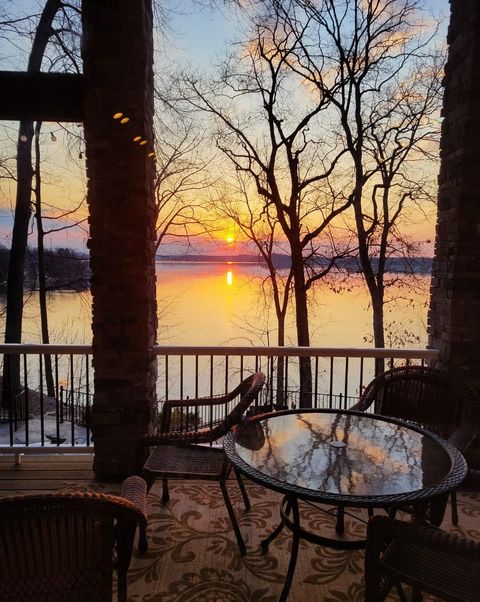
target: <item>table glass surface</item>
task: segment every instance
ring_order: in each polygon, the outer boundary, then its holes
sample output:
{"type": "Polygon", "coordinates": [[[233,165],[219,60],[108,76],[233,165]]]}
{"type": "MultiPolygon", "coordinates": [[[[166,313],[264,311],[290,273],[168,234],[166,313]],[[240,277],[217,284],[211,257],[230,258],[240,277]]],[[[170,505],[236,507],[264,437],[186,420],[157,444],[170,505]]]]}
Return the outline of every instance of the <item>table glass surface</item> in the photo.
{"type": "Polygon", "coordinates": [[[263,475],[281,482],[319,492],[355,496],[376,496],[400,494],[417,491],[440,482],[449,474],[452,468],[452,460],[450,454],[435,438],[404,425],[365,415],[330,412],[298,412],[285,414],[280,413],[264,419],[241,424],[235,435],[235,453],[248,465],[263,475]]]}

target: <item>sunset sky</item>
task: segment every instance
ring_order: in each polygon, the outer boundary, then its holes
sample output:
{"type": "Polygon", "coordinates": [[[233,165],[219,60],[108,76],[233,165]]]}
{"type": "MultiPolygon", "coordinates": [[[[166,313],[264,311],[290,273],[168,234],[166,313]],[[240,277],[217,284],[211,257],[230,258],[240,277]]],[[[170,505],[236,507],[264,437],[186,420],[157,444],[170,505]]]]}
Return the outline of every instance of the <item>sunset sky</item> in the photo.
{"type": "MultiPolygon", "coordinates": [[[[206,2],[199,3],[194,0],[172,1],[166,3],[168,19],[167,33],[157,45],[156,64],[160,67],[166,64],[190,65],[207,73],[217,66],[225,52],[227,44],[236,38],[240,21],[238,15],[228,9],[218,10],[205,9],[206,2]]],[[[46,188],[51,205],[65,208],[75,206],[85,193],[84,158],[81,146],[70,150],[70,156],[65,153],[63,128],[57,124],[44,124],[43,132],[45,171],[49,168],[52,175],[46,180],[46,188]]],[[[12,181],[5,180],[0,183],[0,244],[9,244],[15,188],[12,181]]],[[[0,69],[23,69],[28,54],[18,52],[18,44],[10,45],[0,38],[0,69]]],[[[234,228],[226,225],[219,231],[220,246],[205,243],[201,247],[208,252],[226,252],[230,249],[240,252],[246,249],[238,242],[234,228]]],[[[65,245],[83,249],[87,235],[84,229],[75,229],[52,237],[50,244],[54,246],[65,245]]],[[[13,156],[16,137],[16,123],[2,123],[0,132],[3,156],[13,156]]],[[[28,0],[18,0],[2,8],[3,12],[15,10],[19,15],[38,11],[44,2],[28,0]]],[[[424,219],[419,219],[417,224],[410,227],[412,236],[421,239],[433,239],[434,223],[426,224],[424,219]]],[[[437,16],[441,14],[448,15],[448,0],[430,0],[424,3],[437,16]]],[[[424,246],[425,254],[431,254],[433,248],[431,244],[424,246]]],[[[168,244],[160,252],[167,253],[171,249],[168,244]]],[[[441,27],[443,36],[446,30],[447,20],[441,27]]],[[[82,209],[80,216],[86,218],[86,210],[82,209]]]]}

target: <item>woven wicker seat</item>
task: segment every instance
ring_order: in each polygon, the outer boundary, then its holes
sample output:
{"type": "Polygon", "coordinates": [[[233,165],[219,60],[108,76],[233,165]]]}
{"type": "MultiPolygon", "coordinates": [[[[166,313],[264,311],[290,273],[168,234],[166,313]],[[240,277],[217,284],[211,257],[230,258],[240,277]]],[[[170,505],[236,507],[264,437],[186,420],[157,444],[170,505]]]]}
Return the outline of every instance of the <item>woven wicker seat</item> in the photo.
{"type": "Polygon", "coordinates": [[[378,602],[384,599],[393,585],[396,586],[401,599],[406,600],[400,583],[406,583],[414,587],[414,597],[421,599],[418,592],[423,591],[453,602],[478,602],[480,598],[480,543],[452,535],[433,527],[427,527],[399,521],[382,516],[376,516],[369,522],[365,563],[366,594],[364,599],[368,602],[378,602]]]}
{"type": "MultiPolygon", "coordinates": [[[[421,425],[446,439],[460,451],[464,453],[480,431],[480,399],[474,390],[462,379],[445,371],[422,366],[404,366],[391,369],[377,376],[365,389],[358,402],[350,409],[358,411],[365,411],[372,407],[377,414],[398,418],[421,425]]],[[[454,525],[458,523],[455,491],[452,495],[452,518],[454,525]]]]}
{"type": "Polygon", "coordinates": [[[124,482],[120,496],[95,493],[61,493],[23,496],[0,499],[0,600],[14,602],[57,602],[112,601],[112,574],[115,567],[118,574],[118,602],[126,602],[126,575],[130,561],[136,526],[146,524],[145,508],[146,492],[146,483],[140,477],[131,477],[124,482]]]}
{"type": "MultiPolygon", "coordinates": [[[[140,439],[138,444],[139,464],[142,460],[146,448],[153,448],[143,467],[142,474],[147,483],[147,492],[158,477],[163,479],[162,504],[169,501],[168,480],[173,478],[188,479],[202,479],[218,481],[241,553],[245,554],[245,546],[228,493],[226,482],[231,469],[222,448],[209,445],[223,437],[231,428],[239,423],[249,406],[257,397],[265,381],[263,373],[255,373],[250,376],[231,392],[226,395],[206,398],[166,401],[162,409],[161,432],[156,435],[146,435],[140,439]],[[224,414],[226,407],[231,411],[226,417],[215,422],[214,417],[224,414]],[[204,426],[206,415],[211,426],[204,426]]],[[[235,472],[247,511],[250,506],[247,494],[239,473],[235,472]]],[[[140,529],[139,550],[145,552],[148,546],[145,529],[140,529]]]]}

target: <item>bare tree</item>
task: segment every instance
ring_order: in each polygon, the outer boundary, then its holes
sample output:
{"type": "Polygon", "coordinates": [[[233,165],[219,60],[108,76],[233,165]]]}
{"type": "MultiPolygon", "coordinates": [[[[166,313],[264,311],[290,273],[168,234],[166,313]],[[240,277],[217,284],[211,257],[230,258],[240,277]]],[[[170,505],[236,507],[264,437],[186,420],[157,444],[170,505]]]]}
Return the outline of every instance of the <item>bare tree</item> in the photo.
{"type": "MultiPolygon", "coordinates": [[[[213,204],[214,212],[222,219],[226,219],[235,225],[244,240],[249,241],[256,249],[267,268],[268,275],[262,283],[263,297],[266,303],[272,301],[275,313],[277,330],[276,339],[277,346],[286,346],[286,321],[292,289],[293,271],[291,261],[288,266],[283,263],[279,265],[278,257],[285,252],[285,245],[278,240],[279,223],[272,207],[265,207],[261,199],[259,200],[255,191],[249,189],[249,181],[237,173],[236,181],[238,185],[232,190],[227,193],[223,193],[213,204]]],[[[276,369],[276,387],[275,401],[278,406],[282,406],[286,403],[285,394],[285,363],[283,357],[278,357],[276,369]]]]}
{"type": "MultiPolygon", "coordinates": [[[[31,217],[32,203],[31,197],[33,176],[32,157],[32,145],[34,134],[34,121],[22,120],[19,125],[17,148],[17,188],[13,229],[7,281],[7,305],[5,331],[5,343],[16,343],[21,342],[23,309],[24,275],[25,258],[27,246],[29,222],[31,217]]],[[[78,14],[79,9],[72,4],[65,4],[59,0],[47,0],[36,26],[28,61],[27,72],[32,73],[39,72],[45,59],[49,62],[51,68],[62,66],[73,57],[72,51],[68,50],[67,45],[63,40],[64,35],[70,36],[74,35],[70,13],[78,14]],[[60,53],[55,55],[55,48],[51,54],[46,52],[47,46],[52,39],[54,46],[60,48],[60,53]],[[57,18],[62,19],[62,25],[55,29],[54,24],[57,18]]],[[[9,356],[4,363],[4,372],[2,398],[2,403],[7,406],[11,395],[16,393],[20,387],[20,379],[19,356],[9,356]]],[[[9,21],[8,28],[16,27],[17,23],[9,21]]]]}
{"type": "MultiPolygon", "coordinates": [[[[83,202],[69,210],[56,211],[54,216],[49,210],[48,220],[61,221],[61,225],[45,229],[42,202],[43,197],[42,190],[41,155],[40,135],[42,123],[37,120],[34,131],[35,166],[34,173],[34,204],[37,240],[38,286],[39,299],[41,334],[41,343],[46,344],[50,343],[47,306],[47,277],[45,263],[45,237],[55,232],[77,227],[84,221],[75,217],[83,202]],[[73,216],[75,218],[65,225],[64,220],[73,216]]],[[[55,390],[51,355],[44,354],[45,368],[45,379],[48,396],[55,396],[55,390]]]]}
{"type": "MultiPolygon", "coordinates": [[[[284,21],[275,13],[254,26],[254,35],[231,60],[226,62],[220,79],[207,90],[195,76],[184,75],[182,97],[191,106],[208,113],[216,123],[215,142],[236,171],[250,179],[261,202],[260,210],[278,222],[281,235],[286,241],[292,264],[292,278],[298,346],[310,346],[307,293],[314,282],[325,276],[334,266],[336,258],[345,254],[346,250],[338,241],[334,250],[330,247],[335,219],[351,205],[353,197],[327,194],[329,178],[345,152],[326,132],[321,138],[323,114],[327,112],[334,90],[318,93],[305,89],[303,75],[299,76],[291,67],[300,48],[297,39],[286,29],[284,21]],[[316,259],[322,247],[329,259],[323,264],[316,259]]],[[[311,402],[312,382],[310,360],[303,357],[300,361],[300,404],[307,407],[311,402]]]]}
{"type": "Polygon", "coordinates": [[[156,137],[156,179],[155,183],[156,203],[156,253],[163,242],[180,240],[188,243],[192,237],[199,236],[206,233],[209,229],[203,193],[214,181],[207,171],[212,158],[205,148],[204,139],[193,122],[183,115],[176,112],[162,102],[161,118],[157,118],[155,129],[156,137]]]}
{"type": "Polygon", "coordinates": [[[440,80],[441,62],[430,46],[435,32],[422,21],[421,1],[417,0],[345,0],[340,2],[332,0],[272,0],[270,7],[281,18],[285,27],[295,39],[298,51],[288,65],[313,88],[328,99],[331,110],[332,128],[339,132],[342,147],[347,150],[350,161],[348,177],[333,183],[334,188],[342,187],[352,201],[354,230],[356,234],[358,259],[372,301],[374,342],[376,347],[385,347],[383,313],[389,257],[410,257],[414,248],[399,225],[407,218],[409,202],[417,207],[431,199],[428,179],[421,173],[436,147],[438,128],[432,120],[438,116],[440,105],[440,80]]]}
{"type": "Polygon", "coordinates": [[[412,213],[416,212],[421,219],[427,219],[429,203],[432,207],[437,183],[434,176],[436,160],[432,153],[437,150],[439,131],[436,121],[440,109],[441,69],[434,61],[422,66],[416,65],[408,80],[400,82],[389,88],[383,98],[371,106],[369,118],[365,126],[364,151],[364,164],[372,164],[375,173],[359,200],[361,212],[357,210],[356,219],[360,264],[372,300],[374,342],[376,347],[385,347],[384,308],[388,286],[402,284],[402,274],[398,265],[396,274],[389,274],[389,262],[402,260],[403,275],[408,274],[409,278],[415,275],[415,257],[418,253],[418,244],[410,239],[403,229],[414,220],[412,213]]]}

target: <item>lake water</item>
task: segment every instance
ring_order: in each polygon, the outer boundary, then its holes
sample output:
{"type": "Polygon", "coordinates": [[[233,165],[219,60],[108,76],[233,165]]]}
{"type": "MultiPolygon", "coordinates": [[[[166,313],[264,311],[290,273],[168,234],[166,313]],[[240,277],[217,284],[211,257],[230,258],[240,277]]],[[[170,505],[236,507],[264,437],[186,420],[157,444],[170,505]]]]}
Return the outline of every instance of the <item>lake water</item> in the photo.
{"type": "MultiPolygon", "coordinates": [[[[267,274],[261,266],[241,264],[211,264],[157,263],[157,294],[159,310],[158,344],[185,345],[276,345],[275,319],[273,309],[265,306],[262,284],[267,274]]],[[[327,283],[318,283],[311,292],[310,317],[312,346],[345,347],[371,347],[372,320],[368,296],[360,276],[350,277],[347,286],[336,276],[327,283]]],[[[387,346],[398,347],[423,347],[426,343],[426,320],[430,276],[417,276],[415,282],[410,278],[403,286],[395,285],[390,289],[389,302],[386,306],[387,346]]],[[[49,294],[48,304],[51,343],[91,343],[91,298],[89,293],[58,292],[49,294]]],[[[33,293],[25,298],[25,313],[23,342],[40,342],[40,331],[38,312],[38,295],[33,293]]],[[[295,344],[295,332],[291,314],[288,321],[288,344],[295,344]]],[[[5,305],[5,298],[0,296],[0,305],[5,305]]]]}

